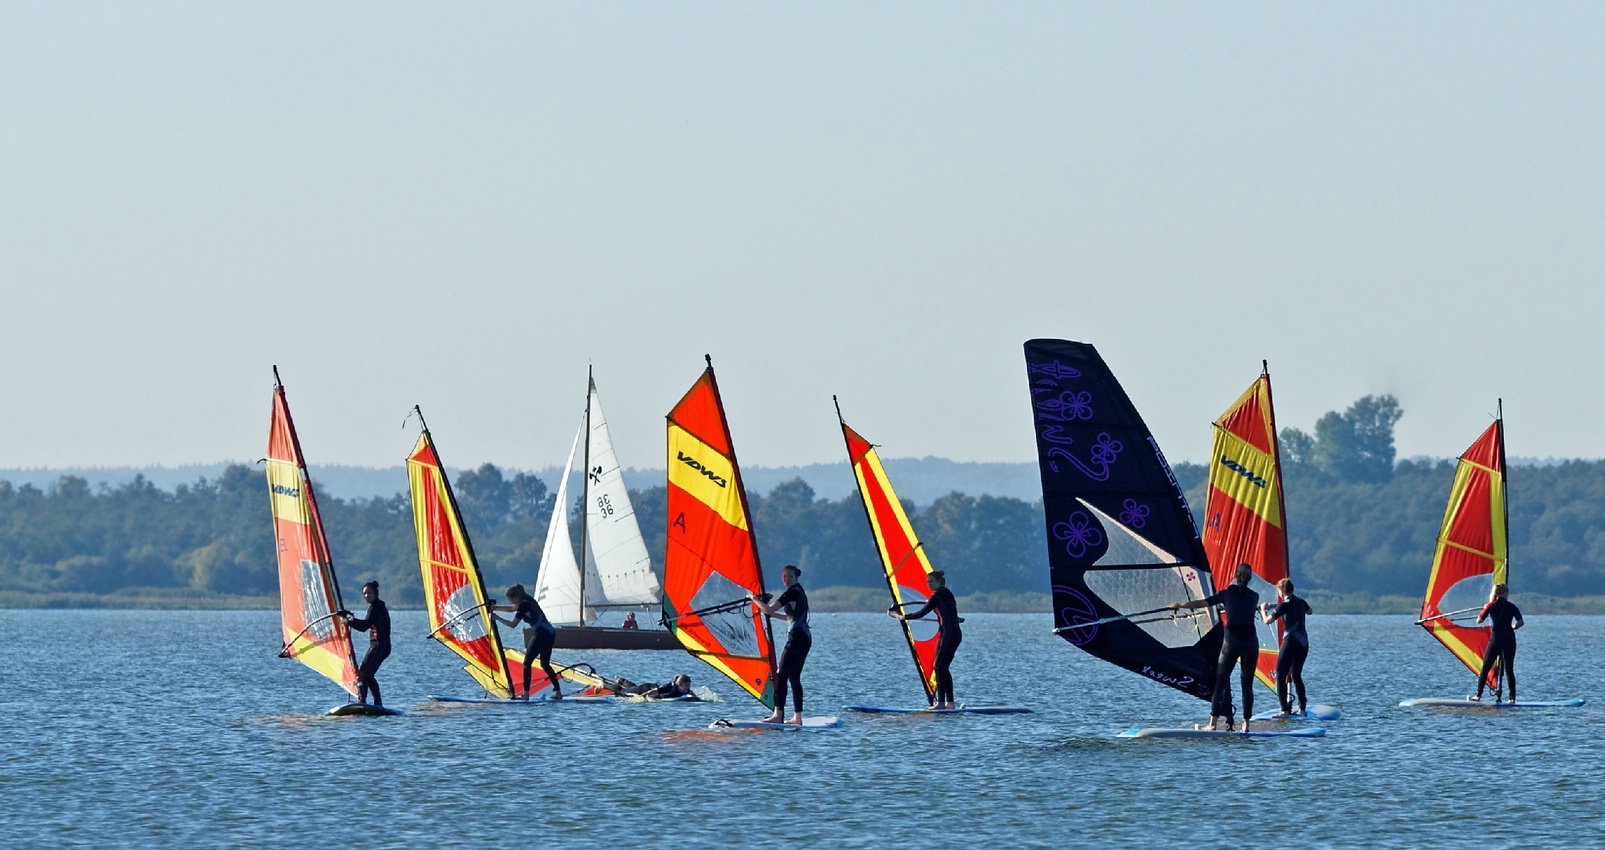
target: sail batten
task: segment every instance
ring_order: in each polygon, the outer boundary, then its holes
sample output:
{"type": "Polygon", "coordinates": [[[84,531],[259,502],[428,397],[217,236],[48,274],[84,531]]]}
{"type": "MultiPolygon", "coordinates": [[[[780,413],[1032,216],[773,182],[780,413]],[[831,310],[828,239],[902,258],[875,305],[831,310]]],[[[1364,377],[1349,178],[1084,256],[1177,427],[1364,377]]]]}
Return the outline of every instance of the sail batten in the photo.
{"type": "MultiPolygon", "coordinates": [[[[1491,626],[1453,618],[1468,611],[1480,611],[1496,584],[1508,583],[1508,525],[1505,479],[1505,456],[1502,418],[1497,418],[1460,457],[1439,533],[1419,623],[1473,672],[1480,672],[1482,658],[1491,639],[1491,626]]],[[[1498,689],[1498,670],[1490,671],[1488,686],[1498,689]]]]}
{"type": "MultiPolygon", "coordinates": [[[[1202,543],[1214,571],[1216,589],[1222,589],[1233,581],[1236,564],[1248,562],[1255,572],[1250,585],[1264,601],[1276,598],[1276,583],[1290,575],[1281,465],[1269,374],[1266,370],[1213,424],[1213,440],[1202,543]]],[[[1282,624],[1279,619],[1272,627],[1256,620],[1260,649],[1255,671],[1258,679],[1273,691],[1282,624]]]]}
{"type": "MultiPolygon", "coordinates": [[[[841,420],[844,439],[894,608],[903,611],[917,609],[928,601],[930,593],[926,578],[932,571],[932,567],[902,505],[895,492],[873,445],[841,420]]],[[[908,644],[928,702],[934,701],[936,690],[935,664],[938,636],[936,624],[923,620],[901,622],[902,632],[908,644]]]]}
{"type": "Polygon", "coordinates": [[[668,415],[667,534],[662,598],[663,620],[687,651],[717,669],[765,705],[773,707],[774,650],[766,616],[744,600],[747,593],[763,594],[763,580],[747,503],[711,363],[668,415]]]}
{"type": "Polygon", "coordinates": [[[1056,634],[1089,654],[1200,699],[1210,700],[1222,629],[1209,616],[1161,613],[1167,603],[1204,598],[1210,591],[1210,567],[1186,501],[1167,462],[1137,410],[1093,346],[1072,341],[1039,339],[1024,345],[1042,485],[1056,634]]]}
{"type": "Polygon", "coordinates": [[[282,655],[295,659],[335,682],[353,696],[357,694],[356,660],[350,632],[343,620],[333,615],[343,607],[329,549],[309,476],[283,388],[276,380],[267,455],[265,462],[277,553],[281,609],[282,655]]]}

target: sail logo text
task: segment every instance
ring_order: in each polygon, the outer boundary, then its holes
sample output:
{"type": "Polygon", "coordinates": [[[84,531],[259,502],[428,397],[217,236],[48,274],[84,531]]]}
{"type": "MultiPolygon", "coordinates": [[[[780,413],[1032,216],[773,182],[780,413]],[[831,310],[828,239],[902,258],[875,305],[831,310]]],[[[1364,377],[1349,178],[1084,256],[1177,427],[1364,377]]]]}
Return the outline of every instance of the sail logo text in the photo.
{"type": "Polygon", "coordinates": [[[677,459],[693,469],[701,473],[722,489],[728,485],[726,479],[717,475],[703,466],[697,460],[686,455],[682,452],[676,451],[677,459]]]}
{"type": "Polygon", "coordinates": [[[1176,676],[1163,674],[1148,666],[1144,666],[1141,672],[1145,675],[1155,680],[1170,686],[1186,690],[1194,690],[1195,680],[1190,676],[1176,676]]]}
{"type": "Polygon", "coordinates": [[[272,493],[276,495],[286,496],[292,498],[299,498],[300,495],[299,488],[288,487],[284,485],[276,484],[272,486],[272,493]]]}
{"type": "Polygon", "coordinates": [[[1224,456],[1219,460],[1222,465],[1246,478],[1255,486],[1264,489],[1267,485],[1265,480],[1240,464],[1224,456]]]}

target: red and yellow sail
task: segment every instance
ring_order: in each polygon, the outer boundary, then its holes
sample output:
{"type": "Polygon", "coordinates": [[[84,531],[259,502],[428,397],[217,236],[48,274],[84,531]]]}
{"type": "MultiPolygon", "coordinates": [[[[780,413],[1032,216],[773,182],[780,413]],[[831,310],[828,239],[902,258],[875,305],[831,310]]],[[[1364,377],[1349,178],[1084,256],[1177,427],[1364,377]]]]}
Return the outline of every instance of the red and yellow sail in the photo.
{"type": "Polygon", "coordinates": [[[265,468],[274,523],[281,603],[282,655],[296,659],[339,684],[354,697],[357,692],[356,664],[350,632],[343,620],[333,615],[342,608],[337,582],[311,484],[282,386],[276,381],[265,468]]]}
{"type": "MultiPolygon", "coordinates": [[[[1257,588],[1264,602],[1275,600],[1275,583],[1289,576],[1282,479],[1269,375],[1265,371],[1214,424],[1214,437],[1202,540],[1218,590],[1232,583],[1237,564],[1249,563],[1263,583],[1257,588]]],[[[1255,673],[1261,682],[1274,689],[1277,654],[1282,628],[1278,620],[1273,635],[1262,640],[1255,673]]]]}
{"type": "MultiPolygon", "coordinates": [[[[914,611],[929,600],[929,586],[926,579],[933,569],[872,445],[843,421],[841,426],[868,520],[895,608],[900,611],[914,611]]],[[[936,684],[934,664],[938,640],[936,624],[925,620],[900,622],[929,701],[934,700],[936,684]]]]}
{"type": "Polygon", "coordinates": [[[722,672],[764,704],[773,707],[774,648],[765,615],[745,600],[746,593],[762,594],[763,581],[747,503],[711,364],[668,415],[667,536],[663,598],[664,619],[686,650],[722,672]]]}
{"type": "Polygon", "coordinates": [[[429,432],[425,427],[407,461],[417,545],[432,636],[456,652],[467,663],[464,669],[491,694],[503,698],[514,696],[522,686],[522,675],[514,679],[508,657],[520,654],[504,650],[488,609],[484,583],[458,507],[429,432]]]}
{"type": "MultiPolygon", "coordinates": [[[[1474,672],[1480,672],[1482,659],[1491,638],[1491,626],[1475,624],[1475,619],[1496,584],[1507,583],[1508,550],[1505,481],[1505,452],[1501,419],[1496,419],[1460,457],[1438,539],[1419,623],[1474,672]]],[[[1497,688],[1497,671],[1490,671],[1489,686],[1497,688]]]]}

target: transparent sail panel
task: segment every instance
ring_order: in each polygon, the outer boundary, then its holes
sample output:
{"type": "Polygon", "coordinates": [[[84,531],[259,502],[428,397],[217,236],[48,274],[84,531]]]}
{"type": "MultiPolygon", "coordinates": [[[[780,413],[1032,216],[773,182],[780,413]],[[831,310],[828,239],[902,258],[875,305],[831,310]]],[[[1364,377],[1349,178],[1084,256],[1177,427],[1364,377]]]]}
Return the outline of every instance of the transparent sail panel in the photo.
{"type": "MultiPolygon", "coordinates": [[[[1116,612],[1131,613],[1161,608],[1171,602],[1181,602],[1203,597],[1199,573],[1192,568],[1179,565],[1152,569],[1089,570],[1082,575],[1087,588],[1116,612]]],[[[1166,647],[1175,648],[1195,644],[1212,626],[1212,619],[1204,609],[1138,616],[1130,621],[1166,647]]]]}
{"type": "Polygon", "coordinates": [[[332,613],[328,604],[328,593],[325,587],[323,567],[315,561],[303,558],[300,562],[301,596],[302,616],[306,623],[311,624],[306,633],[317,643],[328,641],[334,634],[334,621],[328,617],[332,613]]]}
{"type": "Polygon", "coordinates": [[[1438,605],[1439,612],[1444,614],[1471,609],[1467,613],[1455,616],[1451,620],[1462,625],[1473,625],[1477,613],[1488,601],[1491,595],[1494,582],[1491,573],[1464,578],[1449,587],[1440,599],[1438,605]]]}
{"type": "Polygon", "coordinates": [[[460,642],[467,643],[487,636],[484,615],[474,610],[478,603],[473,586],[465,583],[449,596],[444,602],[441,613],[442,621],[452,623],[445,629],[460,642]]]}
{"type": "Polygon", "coordinates": [[[1077,500],[1096,516],[1103,526],[1109,541],[1108,551],[1095,562],[1098,564],[1176,564],[1179,559],[1164,551],[1105,513],[1083,500],[1077,500]]]}
{"type": "MultiPolygon", "coordinates": [[[[729,654],[753,657],[759,657],[761,653],[756,632],[752,605],[743,605],[734,610],[700,617],[702,622],[729,654]]],[[[693,611],[708,608],[745,598],[749,590],[717,573],[712,573],[692,598],[693,611]]]]}

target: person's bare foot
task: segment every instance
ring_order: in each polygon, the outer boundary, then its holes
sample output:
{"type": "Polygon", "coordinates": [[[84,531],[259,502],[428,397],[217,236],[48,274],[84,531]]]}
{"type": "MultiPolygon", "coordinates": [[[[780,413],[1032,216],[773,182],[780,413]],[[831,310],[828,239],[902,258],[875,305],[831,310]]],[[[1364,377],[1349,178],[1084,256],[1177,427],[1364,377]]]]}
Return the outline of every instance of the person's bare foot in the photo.
{"type": "Polygon", "coordinates": [[[762,719],[760,722],[767,723],[781,723],[784,719],[783,712],[777,711],[762,719]]]}
{"type": "Polygon", "coordinates": [[[801,714],[794,712],[787,722],[790,725],[794,725],[801,726],[803,723],[803,718],[801,714]]]}

